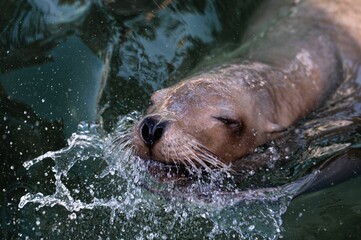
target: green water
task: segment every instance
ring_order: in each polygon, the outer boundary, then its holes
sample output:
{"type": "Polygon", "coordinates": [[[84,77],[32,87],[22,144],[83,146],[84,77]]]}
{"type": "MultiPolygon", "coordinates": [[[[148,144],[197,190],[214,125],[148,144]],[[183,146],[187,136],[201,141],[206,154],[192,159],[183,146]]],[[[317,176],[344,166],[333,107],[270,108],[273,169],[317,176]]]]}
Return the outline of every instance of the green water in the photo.
{"type": "MultiPolygon", "coordinates": [[[[234,196],[222,197],[215,195],[213,200],[206,200],[183,191],[180,196],[169,199],[169,195],[176,195],[177,188],[149,183],[155,189],[165,189],[163,194],[155,194],[143,187],[142,183],[151,180],[138,164],[129,164],[130,157],[121,152],[106,154],[119,125],[119,117],[134,111],[142,112],[147,106],[149,96],[153,91],[178,81],[193,69],[204,56],[215,56],[224,50],[238,47],[249,16],[257,5],[254,1],[175,1],[169,6],[159,11],[157,5],[138,1],[140,12],[133,8],[118,10],[112,6],[104,6],[97,1],[60,3],[62,1],[4,0],[0,4],[0,71],[0,154],[1,238],[8,239],[76,239],[210,239],[360,239],[361,227],[360,177],[311,193],[305,194],[291,200],[290,196],[276,189],[264,198],[254,197],[249,200],[234,196]],[[24,163],[47,152],[59,150],[28,169],[24,169],[24,163]],[[22,196],[32,196],[26,204],[18,207],[22,196]],[[68,149],[72,139],[78,146],[68,149]]],[[[301,173],[320,157],[312,152],[324,151],[324,158],[343,151],[341,145],[347,143],[359,150],[360,134],[361,99],[359,94],[361,79],[359,70],[354,80],[357,85],[345,86],[345,92],[350,89],[357,93],[322,113],[332,113],[338,118],[316,117],[307,121],[300,131],[313,131],[320,134],[308,140],[297,139],[297,134],[290,136],[306,146],[299,148],[290,159],[299,158],[309,160],[309,164],[291,166],[301,173]],[[330,128],[336,120],[353,122],[348,127],[330,128]],[[329,133],[316,132],[319,126],[329,127],[329,133]]],[[[193,186],[192,190],[211,195],[217,187],[201,183],[193,186]]],[[[136,117],[127,114],[128,119],[135,121],[136,117]]]]}

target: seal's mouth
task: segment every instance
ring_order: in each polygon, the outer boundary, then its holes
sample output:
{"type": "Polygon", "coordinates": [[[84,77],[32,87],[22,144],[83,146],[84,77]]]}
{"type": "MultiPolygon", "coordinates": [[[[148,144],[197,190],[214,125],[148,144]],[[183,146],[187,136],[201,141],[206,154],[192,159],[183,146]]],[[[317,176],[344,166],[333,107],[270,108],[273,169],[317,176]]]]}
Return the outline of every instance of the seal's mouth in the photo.
{"type": "Polygon", "coordinates": [[[172,182],[177,184],[184,185],[190,183],[191,181],[194,177],[184,166],[180,165],[171,164],[167,164],[151,158],[144,159],[142,158],[147,167],[148,172],[158,181],[163,183],[167,183],[172,182]]]}

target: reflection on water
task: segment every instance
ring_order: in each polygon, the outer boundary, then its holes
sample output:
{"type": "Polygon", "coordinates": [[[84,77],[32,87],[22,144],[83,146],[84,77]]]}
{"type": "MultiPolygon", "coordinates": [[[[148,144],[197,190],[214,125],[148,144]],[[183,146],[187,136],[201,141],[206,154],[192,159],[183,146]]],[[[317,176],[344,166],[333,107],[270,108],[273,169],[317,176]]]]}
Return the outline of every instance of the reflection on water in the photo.
{"type": "Polygon", "coordinates": [[[265,156],[275,161],[260,173],[248,172],[245,181],[238,182],[237,176],[215,173],[185,184],[176,181],[164,183],[157,181],[147,169],[148,165],[133,156],[130,150],[124,147],[127,133],[146,105],[150,93],[175,82],[191,71],[204,56],[214,56],[226,49],[237,47],[246,20],[255,5],[255,1],[150,1],[113,1],[33,0],[5,0],[0,3],[1,12],[0,20],[0,154],[1,238],[60,238],[189,239],[241,239],[273,239],[279,237],[298,239],[317,236],[330,237],[338,228],[342,229],[339,236],[358,236],[361,204],[357,196],[359,177],[334,188],[329,188],[291,200],[300,193],[323,188],[353,177],[361,171],[358,163],[361,158],[361,69],[358,65],[346,71],[345,81],[325,105],[290,131],[286,137],[259,148],[253,157],[265,156]],[[339,217],[341,223],[334,222],[331,229],[325,222],[339,217]],[[336,174],[346,177],[335,182],[334,171],[340,169],[336,174]],[[289,160],[287,164],[278,167],[277,162],[283,159],[289,160]],[[320,175],[320,169],[328,174],[320,175]]]}
{"type": "Polygon", "coordinates": [[[101,60],[94,55],[80,40],[75,37],[69,37],[66,41],[59,43],[58,47],[48,53],[56,61],[35,67],[29,68],[23,68],[13,72],[6,73],[1,76],[1,84],[12,98],[26,103],[30,103],[32,109],[41,116],[45,116],[49,119],[62,119],[65,123],[66,136],[69,136],[76,129],[77,125],[80,121],[95,121],[97,113],[97,96],[100,86],[99,79],[101,74],[102,66],[101,60]],[[73,55],[74,50],[78,53],[73,55]]]}

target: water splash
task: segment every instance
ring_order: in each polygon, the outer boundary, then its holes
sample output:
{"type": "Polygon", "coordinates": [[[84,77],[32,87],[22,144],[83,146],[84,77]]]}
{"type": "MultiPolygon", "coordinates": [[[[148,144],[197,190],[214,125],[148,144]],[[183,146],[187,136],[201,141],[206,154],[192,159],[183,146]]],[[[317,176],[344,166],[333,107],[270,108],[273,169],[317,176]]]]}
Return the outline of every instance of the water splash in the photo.
{"type": "MultiPolygon", "coordinates": [[[[34,203],[37,211],[45,208],[49,212],[54,212],[58,215],[57,206],[63,206],[68,212],[65,217],[54,221],[62,221],[64,229],[57,225],[57,231],[48,230],[51,236],[63,235],[70,230],[65,227],[70,225],[74,228],[69,222],[76,222],[79,228],[76,234],[84,234],[83,230],[104,221],[103,217],[107,218],[108,224],[102,228],[108,237],[114,236],[127,238],[150,239],[175,239],[183,236],[187,231],[191,238],[204,238],[219,239],[232,237],[236,239],[274,239],[280,236],[282,223],[281,217],[293,196],[312,178],[312,174],[291,184],[279,187],[240,191],[220,173],[216,173],[205,180],[200,178],[188,185],[180,186],[174,182],[163,183],[156,180],[147,170],[147,164],[133,155],[129,143],[129,134],[135,121],[141,114],[134,113],[121,117],[117,128],[111,133],[105,133],[98,124],[80,123],[77,132],[72,135],[68,141],[68,147],[57,151],[49,152],[24,164],[25,168],[30,171],[32,166],[50,157],[55,164],[52,169],[54,176],[55,193],[47,195],[41,192],[35,193],[29,193],[22,197],[19,206],[24,212],[27,207],[31,209],[34,203]],[[83,221],[87,211],[103,215],[100,219],[83,221]]],[[[41,232],[46,232],[46,227],[42,226],[41,232]]]]}

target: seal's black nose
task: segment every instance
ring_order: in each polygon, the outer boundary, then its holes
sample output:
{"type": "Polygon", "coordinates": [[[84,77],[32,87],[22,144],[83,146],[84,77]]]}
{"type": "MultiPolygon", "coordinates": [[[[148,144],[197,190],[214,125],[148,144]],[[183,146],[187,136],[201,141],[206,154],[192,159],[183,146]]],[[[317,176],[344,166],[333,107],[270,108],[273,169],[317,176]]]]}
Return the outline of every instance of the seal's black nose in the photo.
{"type": "Polygon", "coordinates": [[[158,117],[146,117],[142,122],[140,125],[140,134],[144,142],[148,147],[151,147],[163,136],[166,125],[166,122],[161,122],[158,117]]]}

